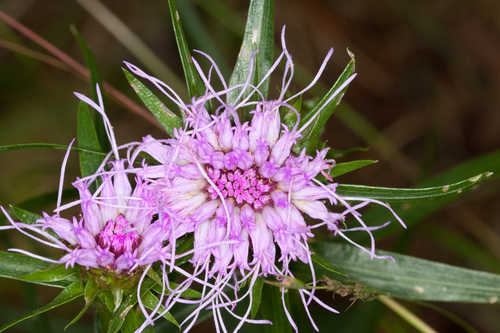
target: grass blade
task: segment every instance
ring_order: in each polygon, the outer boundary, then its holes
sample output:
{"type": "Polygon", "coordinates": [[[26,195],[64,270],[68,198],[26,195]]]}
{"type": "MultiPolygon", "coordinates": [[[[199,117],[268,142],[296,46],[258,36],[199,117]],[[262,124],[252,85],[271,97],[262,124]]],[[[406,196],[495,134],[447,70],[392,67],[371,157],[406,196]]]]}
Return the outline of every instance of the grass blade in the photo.
{"type": "Polygon", "coordinates": [[[203,82],[199,76],[197,71],[193,64],[189,47],[182,27],[180,15],[177,9],[175,0],[168,0],[174,33],[180,56],[190,99],[191,98],[201,96],[205,91],[203,82]]]}
{"type": "Polygon", "coordinates": [[[128,71],[124,68],[123,70],[128,81],[131,86],[140,98],[149,111],[153,114],[158,121],[163,127],[169,136],[173,137],[174,129],[182,126],[182,119],[170,110],[139,80],[128,71]]]}
{"type": "MultiPolygon", "coordinates": [[[[253,52],[258,50],[255,63],[256,69],[251,83],[257,83],[262,79],[269,69],[272,63],[274,52],[274,0],[251,0],[249,7],[247,21],[242,43],[234,69],[230,79],[230,86],[234,86],[246,82],[250,69],[250,60],[253,52]]],[[[232,104],[240,93],[240,89],[236,89],[229,94],[229,103],[232,104]]],[[[267,98],[269,83],[269,79],[259,88],[263,95],[267,98]]]]}

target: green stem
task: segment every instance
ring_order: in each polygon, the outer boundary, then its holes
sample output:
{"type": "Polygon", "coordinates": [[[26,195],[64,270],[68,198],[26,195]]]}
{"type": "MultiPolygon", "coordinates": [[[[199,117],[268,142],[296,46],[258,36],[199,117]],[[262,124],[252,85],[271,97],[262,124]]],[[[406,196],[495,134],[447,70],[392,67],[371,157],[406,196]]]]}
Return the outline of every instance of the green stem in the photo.
{"type": "Polygon", "coordinates": [[[385,305],[390,309],[396,313],[406,321],[420,332],[425,333],[437,333],[437,331],[432,328],[418,317],[401,304],[397,302],[393,299],[387,296],[379,295],[378,300],[385,305]]]}

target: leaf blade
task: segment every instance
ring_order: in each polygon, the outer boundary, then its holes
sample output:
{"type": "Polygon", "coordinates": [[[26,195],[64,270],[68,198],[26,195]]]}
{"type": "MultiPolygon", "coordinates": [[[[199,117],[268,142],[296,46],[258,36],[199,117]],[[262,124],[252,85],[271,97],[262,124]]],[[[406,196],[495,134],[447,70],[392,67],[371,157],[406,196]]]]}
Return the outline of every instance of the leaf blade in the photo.
{"type": "Polygon", "coordinates": [[[250,318],[255,318],[259,310],[261,303],[262,299],[262,295],[264,283],[264,278],[262,277],[258,277],[253,287],[252,294],[252,296],[253,302],[251,307],[250,318]]]}
{"type": "MultiPolygon", "coordinates": [[[[81,101],[78,103],[77,120],[77,138],[79,146],[91,150],[102,151],[102,149],[95,126],[94,120],[87,104],[81,101]]],[[[99,167],[103,159],[101,156],[84,152],[79,152],[80,168],[82,178],[93,174],[99,167]]]]}
{"type": "MultiPolygon", "coordinates": [[[[243,38],[237,60],[231,76],[229,86],[233,86],[245,83],[247,79],[250,69],[249,65],[252,54],[257,50],[259,51],[256,56],[255,67],[252,83],[256,84],[260,81],[271,67],[274,53],[274,0],[251,0],[249,7],[247,21],[243,38]]],[[[260,86],[260,90],[264,97],[267,97],[269,88],[269,78],[260,86]]],[[[241,89],[236,89],[230,92],[228,98],[231,105],[240,93],[241,89]]]]}
{"type": "Polygon", "coordinates": [[[12,252],[0,251],[0,277],[18,279],[22,276],[30,273],[48,268],[50,264],[40,260],[26,256],[22,254],[12,252]]]}
{"type": "Polygon", "coordinates": [[[337,188],[337,193],[345,197],[371,198],[372,199],[383,200],[391,202],[396,201],[407,201],[427,199],[433,199],[441,197],[452,196],[460,194],[476,186],[479,182],[488,178],[493,174],[490,172],[485,172],[455,183],[438,186],[418,188],[394,188],[344,184],[339,184],[337,188]]]}
{"type": "Polygon", "coordinates": [[[80,282],[74,282],[66,287],[63,291],[50,302],[44,306],[41,307],[29,313],[22,317],[5,324],[0,328],[0,333],[15,325],[23,321],[31,318],[46,312],[70,302],[83,295],[83,289],[81,286],[80,282]]]}
{"type": "MultiPolygon", "coordinates": [[[[97,84],[101,87],[103,86],[97,65],[95,57],[92,51],[91,51],[83,37],[81,36],[75,26],[71,24],[70,30],[79,44],[85,60],[86,66],[88,67],[90,74],[90,88],[93,101],[98,101],[97,90],[97,84]]],[[[90,115],[92,116],[93,128],[97,137],[98,143],[101,148],[106,151],[110,150],[110,144],[107,137],[102,115],[96,112],[91,112],[90,115]]]]}
{"type": "MultiPolygon", "coordinates": [[[[385,251],[376,251],[380,255],[388,255],[394,257],[395,261],[387,260],[371,260],[369,256],[360,250],[349,245],[332,242],[318,242],[314,244],[315,251],[333,268],[341,271],[346,274],[346,278],[376,289],[386,295],[406,299],[482,303],[488,303],[497,302],[500,296],[500,275],[468,269],[385,251]]],[[[333,279],[338,279],[339,275],[334,275],[333,279]]],[[[325,275],[331,274],[325,271],[325,275]]]]}
{"type": "Polygon", "coordinates": [[[193,64],[190,51],[184,32],[181,22],[181,19],[177,9],[175,0],[168,0],[172,25],[173,25],[174,33],[183,69],[188,90],[189,98],[196,97],[203,95],[204,90],[204,86],[203,82],[199,76],[197,71],[193,64]]]}
{"type": "Polygon", "coordinates": [[[139,80],[128,71],[124,68],[123,70],[130,85],[139,97],[144,104],[148,109],[154,116],[163,127],[169,136],[173,137],[174,133],[174,129],[182,126],[182,121],[180,117],[167,108],[167,106],[163,103],[139,80]]]}
{"type": "Polygon", "coordinates": [[[374,164],[378,162],[377,160],[357,160],[355,161],[351,161],[347,162],[337,163],[334,168],[331,169],[330,174],[333,177],[338,177],[340,176],[359,169],[369,165],[374,164]]]}
{"type": "Polygon", "coordinates": [[[333,98],[331,98],[342,85],[346,81],[355,73],[355,59],[353,54],[348,49],[348,53],[351,59],[344,69],[344,70],[330,89],[321,99],[300,121],[300,126],[304,125],[313,118],[320,109],[323,109],[320,113],[308,127],[303,131],[303,135],[294,148],[294,151],[298,152],[305,147],[308,153],[313,153],[320,143],[320,137],[328,120],[334,113],[344,94],[347,89],[348,85],[333,98]]]}
{"type": "MultiPolygon", "coordinates": [[[[0,151],[12,151],[28,149],[47,149],[64,150],[68,150],[68,145],[57,144],[47,143],[27,143],[25,144],[18,144],[6,145],[0,146],[0,151]]],[[[71,150],[104,156],[107,155],[101,151],[97,151],[76,146],[72,146],[71,150]]]]}
{"type": "MultiPolygon", "coordinates": [[[[430,187],[443,184],[456,182],[479,174],[480,173],[494,172],[490,179],[497,179],[500,172],[500,149],[462,163],[452,168],[427,179],[419,184],[420,187],[430,187]]],[[[438,209],[446,205],[459,198],[459,194],[446,196],[436,197],[431,200],[425,200],[408,202],[402,201],[394,202],[391,206],[398,214],[408,227],[412,226],[425,218],[438,209]]],[[[378,224],[381,221],[392,220],[392,214],[383,207],[374,207],[362,215],[369,226],[378,224]]],[[[395,232],[400,232],[401,228],[397,224],[392,224],[378,231],[378,236],[383,237],[395,232]]]]}

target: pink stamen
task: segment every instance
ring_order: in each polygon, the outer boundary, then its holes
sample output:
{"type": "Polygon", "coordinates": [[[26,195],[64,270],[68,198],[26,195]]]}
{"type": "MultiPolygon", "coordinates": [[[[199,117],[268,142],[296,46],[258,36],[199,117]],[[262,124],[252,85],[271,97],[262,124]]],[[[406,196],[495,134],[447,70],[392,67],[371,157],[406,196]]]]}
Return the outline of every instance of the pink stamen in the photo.
{"type": "MultiPolygon", "coordinates": [[[[238,206],[248,204],[257,210],[272,202],[270,194],[275,190],[276,186],[274,181],[259,174],[258,170],[254,166],[244,171],[237,167],[233,170],[221,169],[215,169],[211,166],[207,166],[207,174],[217,187],[224,199],[232,197],[238,206]]],[[[212,186],[207,186],[206,190],[212,200],[217,198],[218,194],[212,186]]]]}
{"type": "Polygon", "coordinates": [[[96,241],[102,248],[107,249],[114,254],[116,258],[125,252],[132,252],[141,244],[141,238],[136,230],[131,230],[131,223],[126,220],[124,216],[120,214],[115,220],[109,220],[102,231],[96,236],[96,241]]]}

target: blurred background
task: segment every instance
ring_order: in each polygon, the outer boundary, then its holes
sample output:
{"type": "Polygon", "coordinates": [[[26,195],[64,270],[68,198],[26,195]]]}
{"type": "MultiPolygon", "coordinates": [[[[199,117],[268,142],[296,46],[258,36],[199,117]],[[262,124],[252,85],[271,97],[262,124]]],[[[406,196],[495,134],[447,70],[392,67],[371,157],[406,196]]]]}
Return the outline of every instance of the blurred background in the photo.
{"type": "MultiPolygon", "coordinates": [[[[335,80],[349,60],[346,47],[355,54],[358,76],[344,98],[344,104],[330,121],[324,135],[334,149],[366,147],[367,151],[357,152],[344,159],[376,159],[380,162],[338,179],[345,183],[398,187],[413,186],[462,162],[499,150],[500,143],[500,1],[415,1],[401,0],[361,1],[277,0],[275,10],[276,42],[282,25],[287,25],[287,45],[298,67],[293,90],[302,88],[317,70],[329,47],[335,47],[334,56],[319,84],[306,97],[320,97],[335,80]]],[[[72,1],[0,0],[0,10],[31,29],[80,63],[85,60],[69,27],[74,24],[95,54],[102,78],[131,99],[140,104],[120,70],[122,61],[127,60],[146,68],[184,94],[182,70],[172,29],[167,1],[72,1]]],[[[0,21],[0,145],[39,142],[67,144],[76,134],[76,101],[72,91],[89,93],[88,83],[26,36],[0,21]]],[[[382,239],[378,247],[460,266],[500,273],[500,208],[499,181],[492,181],[419,222],[406,231],[382,239]]],[[[227,78],[236,59],[243,30],[248,1],[178,0],[178,7],[190,45],[214,56],[227,78]]],[[[0,204],[19,203],[56,190],[63,151],[51,150],[0,151],[0,204]]],[[[467,331],[449,318],[448,311],[463,319],[480,332],[500,332],[500,306],[435,303],[441,310],[404,302],[408,306],[439,332],[467,331]]],[[[343,305],[344,312],[335,323],[338,331],[367,332],[413,332],[411,327],[377,302],[343,305]]],[[[48,302],[56,291],[1,279],[0,287],[0,324],[48,302]]],[[[165,136],[159,127],[107,97],[107,111],[121,143],[140,139],[143,135],[165,136]]],[[[12,332],[58,332],[78,311],[81,304],[72,304],[16,327],[12,332]]],[[[0,236],[1,251],[10,246],[33,248],[32,241],[2,232],[0,236]]],[[[67,180],[80,174],[76,153],[68,164],[67,180]]],[[[88,315],[69,332],[89,331],[93,319],[88,315]]],[[[276,94],[279,87],[277,80],[272,82],[270,92],[276,94]]],[[[52,204],[36,204],[50,210],[52,204]]],[[[211,329],[209,323],[199,331],[211,329]]]]}

